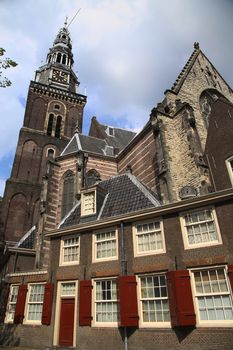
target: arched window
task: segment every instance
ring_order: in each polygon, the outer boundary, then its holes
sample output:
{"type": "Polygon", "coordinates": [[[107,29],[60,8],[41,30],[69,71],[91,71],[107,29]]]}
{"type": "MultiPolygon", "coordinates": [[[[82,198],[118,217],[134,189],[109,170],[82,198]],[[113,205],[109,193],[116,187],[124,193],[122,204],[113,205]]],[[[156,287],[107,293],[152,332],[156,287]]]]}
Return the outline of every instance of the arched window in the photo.
{"type": "Polygon", "coordinates": [[[47,129],[47,135],[50,136],[51,136],[52,132],[53,126],[54,115],[52,114],[50,114],[49,117],[47,129]]]}
{"type": "Polygon", "coordinates": [[[47,154],[48,159],[54,159],[55,155],[55,153],[54,149],[48,149],[47,154]]]}
{"type": "Polygon", "coordinates": [[[66,64],[66,55],[63,55],[62,62],[62,64],[66,64]]]}
{"type": "Polygon", "coordinates": [[[61,129],[61,125],[62,117],[61,116],[57,116],[57,119],[55,131],[55,137],[59,138],[60,136],[61,129]]]}
{"type": "Polygon", "coordinates": [[[63,184],[62,206],[62,218],[70,211],[74,204],[74,174],[70,171],[69,171],[65,173],[63,184]]]}
{"type": "Polygon", "coordinates": [[[220,92],[215,89],[206,89],[208,90],[204,90],[200,96],[200,98],[199,100],[201,112],[205,123],[206,128],[208,128],[209,124],[209,120],[211,113],[212,106],[213,104],[218,98],[223,97],[225,98],[220,92]]]}
{"type": "Polygon", "coordinates": [[[61,62],[61,53],[58,53],[57,56],[56,62],[59,63],[61,62]]]}

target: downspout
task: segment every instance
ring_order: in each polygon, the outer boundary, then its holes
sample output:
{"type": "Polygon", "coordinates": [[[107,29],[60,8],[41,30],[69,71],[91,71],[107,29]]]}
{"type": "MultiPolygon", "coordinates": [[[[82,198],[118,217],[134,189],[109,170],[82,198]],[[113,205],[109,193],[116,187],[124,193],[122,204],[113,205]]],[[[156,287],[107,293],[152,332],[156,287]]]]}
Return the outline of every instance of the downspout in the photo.
{"type": "MultiPolygon", "coordinates": [[[[121,237],[121,274],[123,275],[127,275],[127,263],[125,253],[124,235],[124,224],[122,221],[120,225],[121,237]]],[[[124,327],[124,350],[128,350],[128,342],[127,327],[124,327]]]]}

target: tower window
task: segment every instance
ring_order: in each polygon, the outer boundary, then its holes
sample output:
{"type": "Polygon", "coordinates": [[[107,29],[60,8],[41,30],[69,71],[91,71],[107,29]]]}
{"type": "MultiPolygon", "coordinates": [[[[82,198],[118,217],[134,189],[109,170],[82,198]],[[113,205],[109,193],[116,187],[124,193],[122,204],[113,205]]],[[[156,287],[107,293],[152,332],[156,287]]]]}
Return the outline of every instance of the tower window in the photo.
{"type": "Polygon", "coordinates": [[[50,114],[49,117],[47,129],[47,135],[50,136],[51,136],[52,132],[53,125],[54,115],[52,114],[50,114]]]}
{"type": "Polygon", "coordinates": [[[63,188],[62,207],[62,217],[63,217],[72,209],[74,202],[74,174],[70,171],[68,171],[65,175],[63,184],[63,188]]]}
{"type": "Polygon", "coordinates": [[[54,106],[55,111],[56,110],[60,110],[60,105],[56,104],[54,106]]]}
{"type": "Polygon", "coordinates": [[[60,136],[61,129],[61,125],[62,117],[60,116],[58,116],[57,119],[55,133],[55,137],[59,138],[60,136]]]}
{"type": "Polygon", "coordinates": [[[61,62],[61,53],[58,53],[57,56],[56,62],[59,63],[61,62]]]}
{"type": "Polygon", "coordinates": [[[48,149],[47,153],[47,157],[50,159],[54,159],[55,153],[54,149],[48,149]]]}
{"type": "Polygon", "coordinates": [[[66,55],[63,55],[62,62],[62,64],[66,64],[66,55]]]}

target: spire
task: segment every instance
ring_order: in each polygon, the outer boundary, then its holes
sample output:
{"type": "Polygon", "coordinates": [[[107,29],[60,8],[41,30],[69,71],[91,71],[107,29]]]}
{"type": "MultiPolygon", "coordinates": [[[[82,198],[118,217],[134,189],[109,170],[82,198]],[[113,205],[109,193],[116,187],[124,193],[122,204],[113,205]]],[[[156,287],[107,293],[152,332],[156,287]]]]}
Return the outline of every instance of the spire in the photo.
{"type": "Polygon", "coordinates": [[[36,76],[35,80],[40,83],[53,86],[64,90],[69,90],[72,92],[76,92],[76,85],[79,85],[78,79],[72,69],[73,63],[74,63],[72,49],[72,44],[69,31],[67,25],[67,16],[63,26],[59,31],[54,40],[52,48],[50,48],[46,59],[46,63],[42,66],[36,71],[36,76]]]}

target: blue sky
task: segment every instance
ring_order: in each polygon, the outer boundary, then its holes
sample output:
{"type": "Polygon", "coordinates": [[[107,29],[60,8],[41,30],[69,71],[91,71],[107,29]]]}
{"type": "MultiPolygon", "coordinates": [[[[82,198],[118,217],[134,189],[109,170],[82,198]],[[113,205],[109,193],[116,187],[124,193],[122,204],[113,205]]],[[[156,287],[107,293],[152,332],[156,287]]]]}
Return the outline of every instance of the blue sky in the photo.
{"type": "Polygon", "coordinates": [[[18,67],[5,72],[14,84],[9,88],[0,90],[0,102],[1,106],[0,121],[0,196],[3,193],[6,179],[10,174],[20,127],[22,126],[29,82],[34,79],[34,72],[43,63],[57,33],[64,22],[66,15],[71,18],[80,7],[82,9],[70,27],[75,62],[74,70],[78,75],[80,83],[79,93],[84,93],[86,88],[88,98],[84,118],[84,133],[88,131],[91,116],[95,115],[101,122],[138,131],[148,119],[151,110],[163,97],[163,92],[171,86],[191,53],[195,41],[199,42],[202,49],[229,84],[233,87],[233,73],[232,64],[233,48],[231,37],[233,30],[233,1],[227,0],[122,0],[0,0],[0,20],[1,46],[6,49],[7,55],[18,62],[18,67]]]}

